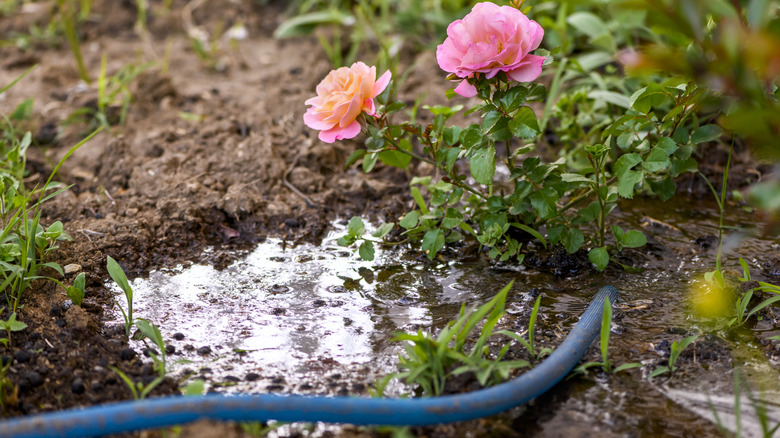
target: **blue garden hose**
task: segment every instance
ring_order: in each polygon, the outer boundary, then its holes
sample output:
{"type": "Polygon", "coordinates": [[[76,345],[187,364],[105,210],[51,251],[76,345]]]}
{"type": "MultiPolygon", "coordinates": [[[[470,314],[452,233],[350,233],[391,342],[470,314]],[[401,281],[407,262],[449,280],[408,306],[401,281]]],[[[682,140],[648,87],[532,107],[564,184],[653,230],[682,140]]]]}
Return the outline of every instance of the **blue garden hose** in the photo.
{"type": "Polygon", "coordinates": [[[526,402],[544,393],[562,379],[581,360],[600,330],[604,300],[617,301],[618,289],[606,285],[596,295],[568,337],[547,359],[533,369],[506,383],[469,393],[430,398],[400,399],[357,398],[353,397],[316,397],[268,394],[227,396],[211,395],[192,397],[170,397],[124,402],[19,418],[0,422],[0,436],[17,438],[90,437],[163,427],[205,419],[229,421],[265,421],[273,419],[284,422],[312,422],[349,423],[359,425],[427,425],[469,420],[493,415],[526,402]]]}

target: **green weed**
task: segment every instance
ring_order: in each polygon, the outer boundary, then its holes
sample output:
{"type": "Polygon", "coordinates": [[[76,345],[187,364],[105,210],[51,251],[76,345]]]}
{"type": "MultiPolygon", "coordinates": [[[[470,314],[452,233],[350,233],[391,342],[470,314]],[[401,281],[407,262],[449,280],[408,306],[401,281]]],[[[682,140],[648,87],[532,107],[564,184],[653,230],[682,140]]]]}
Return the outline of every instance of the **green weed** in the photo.
{"type": "Polygon", "coordinates": [[[399,355],[399,367],[402,371],[392,377],[402,378],[407,384],[421,388],[423,395],[429,396],[440,395],[444,389],[448,377],[468,372],[472,372],[482,386],[491,385],[507,379],[511,371],[517,368],[530,366],[529,361],[501,361],[508,349],[509,345],[504,346],[494,359],[488,359],[487,339],[493,334],[493,330],[497,322],[504,313],[506,296],[514,283],[510,283],[492,299],[475,310],[467,311],[464,304],[457,320],[449,323],[435,338],[430,334],[419,331],[415,334],[402,333],[395,336],[394,341],[404,341],[405,354],[399,355]],[[480,334],[470,352],[465,351],[466,341],[479,323],[484,321],[480,334]]]}
{"type": "Polygon", "coordinates": [[[698,335],[693,335],[673,342],[671,346],[670,353],[667,366],[662,366],[658,367],[649,374],[648,379],[650,379],[666,373],[674,374],[677,368],[676,363],[681,353],[691,344],[698,339],[698,335]]]}
{"type": "Polygon", "coordinates": [[[133,314],[133,291],[121,266],[111,257],[107,255],[107,269],[109,274],[114,281],[122,290],[125,294],[127,305],[127,310],[123,309],[121,305],[115,300],[114,301],[115,305],[119,308],[125,322],[125,334],[128,339],[130,336],[131,329],[135,321],[133,314]]]}
{"type": "Polygon", "coordinates": [[[612,305],[609,299],[605,299],[602,312],[602,320],[600,334],[600,349],[602,357],[602,362],[588,362],[579,366],[573,370],[573,374],[585,373],[589,368],[596,367],[600,367],[605,373],[616,373],[641,366],[641,363],[631,363],[623,364],[613,369],[612,364],[609,358],[608,353],[610,334],[612,319],[612,305]]]}
{"type": "MultiPolygon", "coordinates": [[[[16,312],[13,312],[8,319],[4,321],[0,319],[0,330],[4,330],[8,336],[5,338],[0,338],[0,343],[7,347],[8,347],[11,342],[11,334],[12,332],[24,330],[27,326],[26,324],[20,321],[16,320],[16,312]]],[[[6,309],[4,307],[0,308],[0,314],[6,309]]]]}
{"type": "Polygon", "coordinates": [[[531,313],[529,320],[527,332],[528,340],[524,339],[521,335],[507,330],[502,330],[496,333],[505,335],[515,340],[525,347],[533,358],[538,359],[544,355],[550,354],[553,350],[550,348],[544,348],[538,351],[537,354],[535,343],[535,331],[536,321],[541,301],[541,295],[539,295],[536,300],[531,313]]]}

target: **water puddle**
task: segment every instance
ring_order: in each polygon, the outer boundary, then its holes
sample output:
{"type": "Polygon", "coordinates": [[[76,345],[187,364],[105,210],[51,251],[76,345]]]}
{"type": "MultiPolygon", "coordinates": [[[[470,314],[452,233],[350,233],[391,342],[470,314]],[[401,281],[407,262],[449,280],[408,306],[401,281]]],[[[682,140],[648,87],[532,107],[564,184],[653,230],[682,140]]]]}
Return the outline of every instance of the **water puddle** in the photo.
{"type": "MultiPolygon", "coordinates": [[[[642,362],[643,368],[614,376],[573,380],[564,384],[566,401],[548,406],[556,412],[545,420],[540,430],[557,430],[557,424],[569,424],[576,429],[595,427],[617,433],[634,433],[638,427],[649,433],[663,433],[671,422],[682,430],[711,432],[714,427],[700,400],[694,400],[704,384],[715,400],[728,400],[733,389],[731,377],[734,365],[745,367],[748,378],[752,374],[764,376],[760,385],[774,397],[780,389],[776,363],[769,362],[754,334],[747,340],[735,340],[723,331],[708,329],[691,317],[685,298],[691,283],[714,266],[715,247],[711,236],[717,232],[714,205],[684,201],[659,207],[635,201],[633,210],[616,216],[623,228],[643,228],[652,244],[635,256],[634,264],[644,271],[635,275],[614,270],[565,278],[518,266],[494,264],[483,259],[474,262],[426,261],[400,251],[376,251],[376,259],[368,263],[335,243],[346,227],[337,224],[320,246],[300,245],[293,248],[276,239],[267,239],[248,255],[219,271],[206,264],[154,272],[133,282],[136,315],[160,326],[165,342],[175,346],[173,376],[205,377],[212,390],[252,392],[277,391],[310,394],[363,394],[372,381],[394,371],[399,345],[390,341],[395,332],[439,328],[456,317],[462,304],[483,304],[510,281],[515,280],[501,327],[523,332],[536,293],[543,296],[538,325],[538,338],[555,345],[566,335],[593,295],[602,285],[611,284],[621,290],[621,301],[616,308],[610,352],[612,363],[642,362]],[[669,343],[705,328],[694,350],[680,356],[685,369],[674,377],[648,380],[646,376],[668,356],[669,343]]],[[[780,257],[780,238],[743,235],[738,244],[725,247],[728,268],[735,269],[737,256],[743,256],[754,266],[780,257]]],[[[735,225],[755,226],[756,218],[747,213],[734,213],[735,225]]],[[[780,333],[780,320],[764,321],[760,328],[770,335],[780,333]]],[[[538,424],[533,408],[513,424],[538,424]]],[[[409,389],[395,383],[388,394],[397,395],[409,389]]],[[[590,360],[600,359],[596,347],[590,360]]]]}

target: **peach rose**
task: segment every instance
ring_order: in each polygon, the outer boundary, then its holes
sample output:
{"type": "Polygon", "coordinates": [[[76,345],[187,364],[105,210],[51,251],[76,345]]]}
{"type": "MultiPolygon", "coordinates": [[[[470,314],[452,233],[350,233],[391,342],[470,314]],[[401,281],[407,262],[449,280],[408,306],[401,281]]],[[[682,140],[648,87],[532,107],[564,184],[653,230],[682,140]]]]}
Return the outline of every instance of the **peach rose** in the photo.
{"type": "Polygon", "coordinates": [[[332,71],[316,86],[317,96],[307,100],[305,105],[312,105],[304,115],[304,121],[307,126],[316,130],[320,130],[319,139],[327,143],[355,137],[362,129],[356,118],[363,112],[369,115],[374,115],[376,111],[373,99],[385,90],[391,78],[390,71],[385,72],[380,78],[376,80],[376,66],[369,67],[361,62],[356,62],[350,68],[344,67],[332,71]]]}
{"type": "Polygon", "coordinates": [[[465,97],[474,97],[477,93],[476,87],[468,83],[465,78],[470,78],[476,73],[483,73],[488,80],[503,70],[511,80],[522,82],[535,80],[541,73],[545,57],[528,54],[538,47],[545,33],[540,25],[515,8],[485,2],[476,4],[470,13],[461,20],[456,20],[449,25],[445,41],[437,47],[437,62],[442,69],[464,79],[454,91],[465,97]]]}

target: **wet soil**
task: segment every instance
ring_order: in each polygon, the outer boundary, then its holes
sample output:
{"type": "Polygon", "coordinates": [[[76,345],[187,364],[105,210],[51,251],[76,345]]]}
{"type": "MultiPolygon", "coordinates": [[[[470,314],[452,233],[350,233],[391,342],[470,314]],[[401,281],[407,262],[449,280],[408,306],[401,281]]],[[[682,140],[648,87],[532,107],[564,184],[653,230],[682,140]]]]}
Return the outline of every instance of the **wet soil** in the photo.
{"type": "MultiPolygon", "coordinates": [[[[115,257],[130,278],[148,276],[150,271],[194,262],[224,269],[265,239],[281,239],[287,245],[321,242],[337,219],[358,215],[378,221],[394,220],[413,205],[407,191],[408,174],[385,166],[368,175],[342,166],[358,142],[323,144],[302,124],[303,102],[331,67],[314,37],[277,41],[269,36],[284,17],[284,2],[231,1],[174,2],[170,14],[150,13],[147,37],[136,32],[134,2],[95,2],[92,16],[80,31],[86,67],[95,78],[105,53],[109,75],[127,65],[155,61],[130,87],[134,97],[125,122],[99,134],[74,153],[56,177],[73,187],[44,206],[43,223],[61,220],[72,239],[51,255],[51,261],[77,265],[64,279],[69,283],[79,271],[87,274],[86,300],[81,307],[71,305],[63,290],[46,281],[35,282],[25,297],[18,316],[29,328],[14,334],[1,360],[13,362],[9,376],[17,391],[3,408],[5,416],[18,416],[131,398],[131,393],[109,367],[117,367],[133,379],[147,383],[155,377],[150,360],[127,343],[111,309],[115,293],[106,286],[105,256],[115,257]],[[211,60],[200,60],[186,34],[196,28],[214,35],[218,47],[211,60]],[[234,47],[220,34],[241,21],[250,35],[234,47]]],[[[85,135],[87,125],[66,123],[73,111],[95,106],[96,87],[81,84],[72,56],[61,38],[35,40],[26,48],[18,48],[19,35],[29,33],[32,25],[45,26],[56,13],[50,3],[31,3],[18,13],[0,19],[0,35],[13,43],[0,46],[0,84],[8,83],[33,64],[36,69],[0,98],[0,113],[8,113],[26,98],[34,98],[33,120],[24,128],[32,130],[37,144],[28,152],[29,186],[45,181],[54,164],[85,135]]],[[[609,436],[633,432],[646,437],[665,433],[664,423],[641,421],[643,405],[632,398],[628,376],[609,380],[595,374],[579,384],[568,383],[531,405],[495,418],[460,426],[412,430],[419,436],[461,436],[469,432],[486,436],[609,436]],[[591,400],[614,397],[611,416],[594,416],[591,400]],[[584,399],[573,395],[583,391],[592,394],[584,399]],[[636,406],[620,415],[625,405],[636,406]]],[[[650,201],[618,214],[619,221],[645,225],[651,241],[646,249],[627,252],[625,264],[646,267],[650,273],[703,270],[712,265],[714,225],[712,204],[697,208],[681,206],[665,215],[650,201]],[[711,224],[691,231],[687,225],[693,221],[711,224]]],[[[580,254],[570,257],[555,251],[529,256],[525,272],[544,277],[551,328],[541,340],[554,347],[584,307],[585,295],[567,301],[561,293],[602,282],[580,254]]],[[[411,99],[427,91],[426,103],[436,104],[449,84],[442,80],[432,53],[405,54],[404,65],[417,65],[405,86],[411,99]]],[[[659,297],[647,304],[635,278],[611,269],[607,278],[628,291],[626,313],[670,312],[670,304],[659,297]]],[[[778,283],[779,249],[771,243],[735,250],[763,269],[755,277],[778,283]]],[[[670,326],[652,328],[658,321],[651,318],[627,330],[648,330],[661,349],[689,331],[681,312],[670,326]]],[[[449,248],[438,261],[472,263],[472,270],[498,269],[504,282],[517,267],[495,266],[468,248],[449,248]]],[[[708,368],[728,373],[732,357],[720,337],[697,342],[699,354],[704,348],[708,368]]],[[[737,189],[760,177],[768,167],[751,161],[747,151],[739,148],[732,176],[737,189]]],[[[366,394],[368,382],[339,377],[335,386],[314,381],[311,392],[366,394]]],[[[717,433],[707,420],[687,422],[681,412],[667,420],[689,437],[717,433]]],[[[760,349],[777,370],[779,358],[776,324],[759,332],[760,349]]],[[[181,436],[243,435],[238,425],[185,428],[181,436]]],[[[697,199],[707,195],[706,185],[694,177],[678,182],[680,191],[697,199]]],[[[710,378],[697,367],[702,356],[680,358],[691,380],[710,378]]],[[[701,168],[715,181],[722,170],[721,148],[701,168]]],[[[317,434],[379,434],[356,428],[328,429],[320,425],[317,434]]],[[[170,378],[150,394],[156,397],[176,392],[180,382],[170,378]]],[[[286,382],[261,380],[267,390],[296,391],[286,382]]],[[[527,305],[506,325],[521,327],[528,315],[527,305]]],[[[426,269],[436,270],[420,253],[406,254],[426,269]]],[[[440,327],[451,314],[442,314],[424,325],[440,327]]],[[[646,369],[664,362],[665,351],[646,364],[646,369]]],[[[780,311],[771,307],[764,319],[776,322],[780,311]]],[[[652,347],[617,343],[619,347],[644,351],[652,347]]],[[[183,351],[188,343],[171,338],[171,344],[183,351]]],[[[639,284],[655,288],[648,273],[639,284]]],[[[450,390],[472,389],[466,380],[450,390]]],[[[482,290],[476,300],[487,298],[493,290],[482,290]]],[[[151,2],[153,11],[162,11],[160,2],[151,2]]],[[[599,358],[595,345],[590,359],[599,358]]]]}

